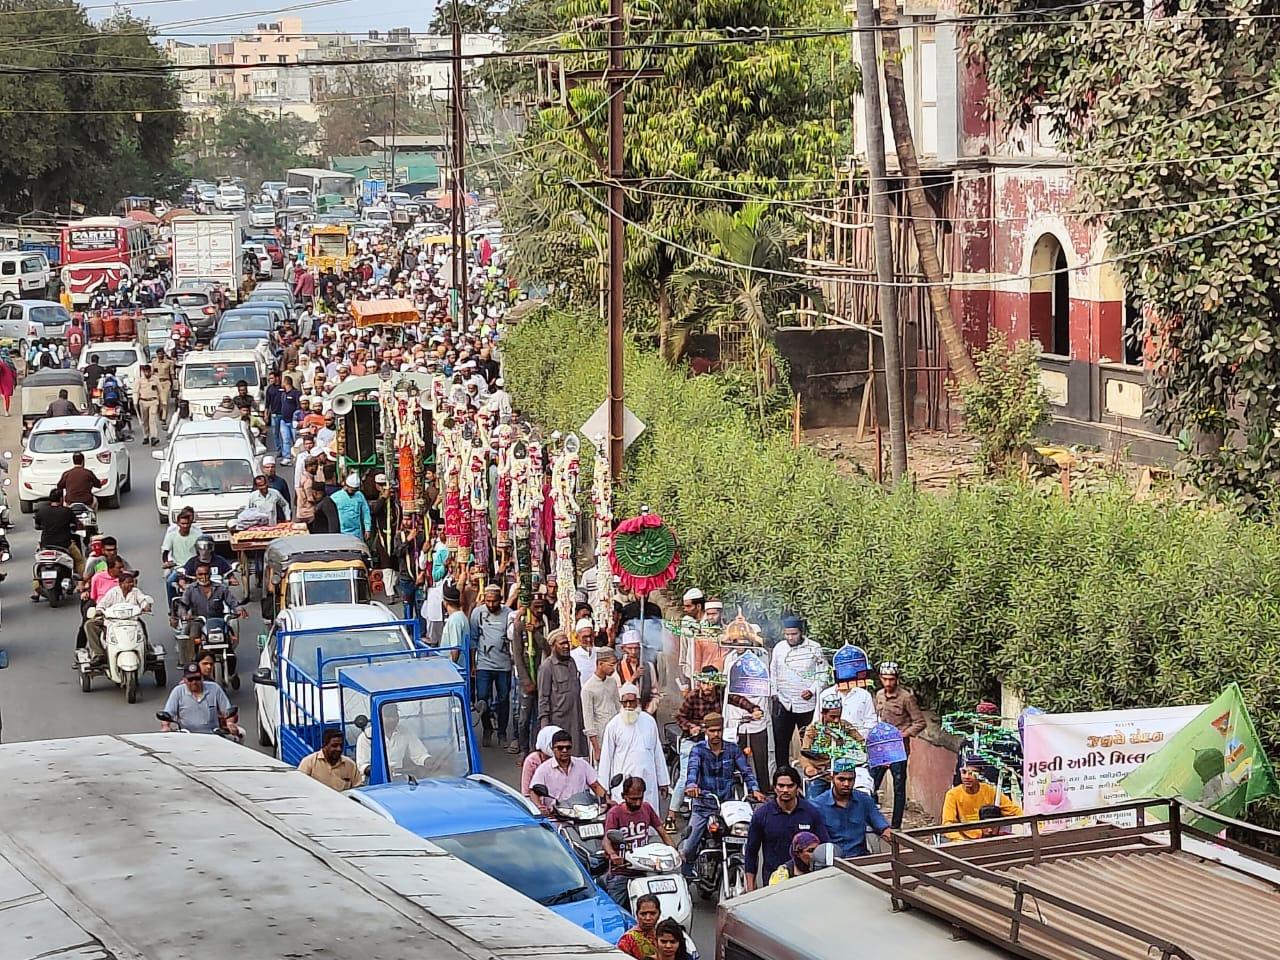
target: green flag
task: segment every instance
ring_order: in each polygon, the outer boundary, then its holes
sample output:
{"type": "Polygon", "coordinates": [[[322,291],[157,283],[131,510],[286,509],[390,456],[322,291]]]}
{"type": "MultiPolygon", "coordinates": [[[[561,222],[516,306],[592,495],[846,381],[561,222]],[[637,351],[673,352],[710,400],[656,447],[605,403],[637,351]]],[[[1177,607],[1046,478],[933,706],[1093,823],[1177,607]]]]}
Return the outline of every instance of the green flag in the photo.
{"type": "Polygon", "coordinates": [[[1249,802],[1279,793],[1274,772],[1263,750],[1238,685],[1233,684],[1143,763],[1121,780],[1119,784],[1131,798],[1158,797],[1180,797],[1227,816],[1240,818],[1249,802]]]}

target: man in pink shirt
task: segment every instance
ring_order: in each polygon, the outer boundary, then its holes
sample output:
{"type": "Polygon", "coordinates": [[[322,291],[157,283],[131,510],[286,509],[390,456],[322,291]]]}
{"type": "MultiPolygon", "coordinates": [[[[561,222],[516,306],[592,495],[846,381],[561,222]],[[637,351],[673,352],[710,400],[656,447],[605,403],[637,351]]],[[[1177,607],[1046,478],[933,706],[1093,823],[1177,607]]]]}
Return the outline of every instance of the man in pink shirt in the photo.
{"type": "Polygon", "coordinates": [[[562,801],[588,789],[603,801],[606,797],[606,792],[599,782],[595,771],[585,759],[572,756],[573,738],[569,731],[561,730],[553,735],[551,742],[553,757],[540,765],[530,781],[530,789],[541,786],[546,789],[546,796],[539,796],[540,803],[549,810],[556,801],[562,801]]]}
{"type": "Polygon", "coordinates": [[[119,576],[125,565],[123,559],[117,555],[109,559],[107,569],[96,573],[90,581],[89,598],[95,604],[112,589],[119,585],[119,576]]]}

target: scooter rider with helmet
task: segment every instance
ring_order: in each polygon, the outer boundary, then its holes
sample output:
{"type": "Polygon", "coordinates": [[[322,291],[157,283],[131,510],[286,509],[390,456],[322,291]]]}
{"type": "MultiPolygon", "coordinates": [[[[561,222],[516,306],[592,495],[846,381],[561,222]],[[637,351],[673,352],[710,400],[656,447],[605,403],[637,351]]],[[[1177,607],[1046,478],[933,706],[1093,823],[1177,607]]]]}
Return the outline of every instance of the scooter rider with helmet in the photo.
{"type": "Polygon", "coordinates": [[[211,537],[201,536],[194,543],[194,555],[188,559],[182,567],[179,580],[179,586],[187,586],[194,580],[198,565],[207,564],[212,572],[216,572],[225,584],[232,584],[236,582],[232,574],[232,563],[215,553],[214,542],[211,537]]]}

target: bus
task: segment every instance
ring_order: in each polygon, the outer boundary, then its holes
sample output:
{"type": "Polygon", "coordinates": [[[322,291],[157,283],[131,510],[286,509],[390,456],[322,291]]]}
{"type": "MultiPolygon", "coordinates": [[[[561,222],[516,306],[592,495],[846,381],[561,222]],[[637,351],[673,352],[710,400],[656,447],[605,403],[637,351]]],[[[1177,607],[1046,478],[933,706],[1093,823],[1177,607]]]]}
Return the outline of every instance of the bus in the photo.
{"type": "Polygon", "coordinates": [[[153,258],[153,246],[150,234],[142,224],[129,218],[103,216],[69,223],[61,228],[59,244],[62,264],[61,281],[76,306],[86,305],[97,291],[115,292],[123,279],[139,278],[146,273],[153,258]]]}
{"type": "Polygon", "coordinates": [[[337,201],[355,207],[356,182],[352,175],[332,170],[313,168],[293,168],[286,172],[286,188],[303,188],[308,190],[312,202],[317,212],[337,201]],[[327,202],[322,202],[322,198],[328,198],[327,202]]]}

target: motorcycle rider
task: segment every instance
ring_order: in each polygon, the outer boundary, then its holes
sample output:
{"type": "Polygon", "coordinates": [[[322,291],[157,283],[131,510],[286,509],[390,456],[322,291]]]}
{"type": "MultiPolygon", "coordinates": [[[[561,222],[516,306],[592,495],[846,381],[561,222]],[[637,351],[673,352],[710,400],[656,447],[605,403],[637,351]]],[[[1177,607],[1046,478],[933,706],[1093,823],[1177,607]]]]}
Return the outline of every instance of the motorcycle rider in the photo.
{"type": "Polygon", "coordinates": [[[195,663],[188,663],[184,669],[182,682],[172,690],[164,706],[164,711],[173,718],[173,722],[161,721],[162,732],[181,729],[194,733],[214,734],[222,724],[234,735],[238,736],[240,731],[232,712],[233,708],[225,692],[216,684],[204,682],[199,666],[195,663]]]}
{"type": "Polygon", "coordinates": [[[63,491],[63,497],[66,504],[79,503],[96,509],[96,499],[93,493],[95,489],[105,486],[107,481],[99,478],[85,466],[85,457],[82,451],[72,454],[73,466],[61,475],[56,486],[63,491]]]}
{"type": "Polygon", "coordinates": [[[109,589],[95,605],[95,615],[84,622],[84,630],[90,657],[95,666],[105,661],[106,653],[103,641],[105,630],[105,617],[104,610],[120,603],[131,603],[137,606],[144,612],[150,612],[153,605],[153,599],[137,589],[138,571],[122,569],[119,574],[117,584],[109,589]]]}
{"type": "Polygon", "coordinates": [[[195,579],[198,566],[204,564],[221,577],[224,584],[235,584],[235,579],[231,574],[233,565],[224,558],[216,554],[214,542],[211,537],[202,534],[195,541],[194,554],[186,560],[181,569],[179,585],[185,587],[195,579]]]}
{"type": "Polygon", "coordinates": [[[712,794],[721,802],[731,800],[736,778],[740,777],[752,797],[762,804],[766,798],[759,788],[752,763],[737,743],[723,740],[724,724],[722,714],[708,713],[702,718],[706,739],[696,744],[690,755],[685,793],[693,799],[687,836],[680,850],[685,859],[683,869],[687,877],[692,877],[694,863],[711,815],[719,805],[704,797],[712,794]]]}
{"type": "MultiPolygon", "coordinates": [[[[234,651],[238,643],[238,637],[234,627],[235,620],[246,616],[246,612],[240,605],[227,584],[212,584],[210,564],[197,561],[195,568],[195,583],[187,587],[177,602],[175,614],[181,614],[188,626],[186,637],[179,640],[180,660],[190,663],[194,660],[195,647],[201,636],[201,621],[195,618],[211,616],[211,609],[215,601],[221,601],[224,615],[227,622],[227,637],[231,650],[227,659],[227,672],[232,678],[232,685],[237,686],[236,659],[234,651]]],[[[178,627],[178,615],[170,618],[171,627],[178,627]]]]}
{"type": "Polygon", "coordinates": [[[631,847],[646,844],[650,830],[655,831],[666,845],[675,849],[676,845],[667,832],[654,808],[645,801],[646,783],[641,777],[627,777],[621,786],[623,804],[612,806],[606,815],[604,825],[603,848],[611,863],[604,884],[605,891],[623,908],[629,910],[628,882],[635,875],[625,864],[625,854],[631,847]],[[615,846],[609,837],[609,832],[620,829],[626,835],[620,845],[615,846]]]}
{"type": "Polygon", "coordinates": [[[59,390],[57,398],[50,402],[46,410],[46,416],[52,417],[69,416],[77,416],[82,413],[69,398],[69,392],[65,388],[59,390]]]}
{"type": "MultiPolygon", "coordinates": [[[[838,693],[830,692],[823,695],[820,705],[820,721],[809,725],[802,736],[800,768],[807,779],[806,796],[812,800],[829,789],[826,776],[830,769],[833,756],[854,755],[865,758],[864,735],[855,725],[842,718],[844,702],[838,693]]],[[[870,786],[870,774],[865,772],[866,786],[870,786]]]]}
{"type": "MultiPolygon", "coordinates": [[[[77,521],[75,513],[63,504],[63,495],[61,489],[55,489],[50,492],[48,502],[35,512],[34,525],[41,531],[39,545],[39,549],[57,549],[68,553],[73,557],[75,574],[79,576],[84,564],[83,555],[75,542],[75,532],[77,521]]],[[[40,602],[40,581],[33,577],[31,601],[40,602]]]]}

